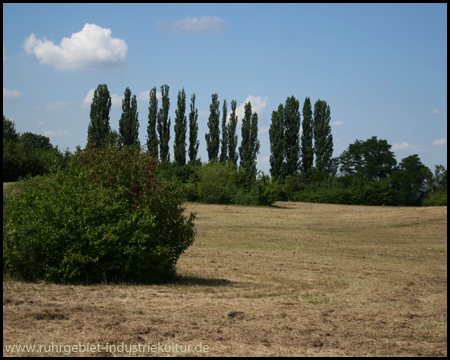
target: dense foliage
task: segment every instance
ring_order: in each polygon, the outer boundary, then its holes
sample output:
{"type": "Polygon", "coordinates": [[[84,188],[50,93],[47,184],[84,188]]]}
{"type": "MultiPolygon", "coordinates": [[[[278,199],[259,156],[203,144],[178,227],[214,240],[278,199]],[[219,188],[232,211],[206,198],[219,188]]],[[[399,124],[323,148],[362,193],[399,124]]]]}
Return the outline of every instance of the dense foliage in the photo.
{"type": "MultiPolygon", "coordinates": [[[[208,131],[205,135],[208,163],[202,163],[198,157],[199,141],[198,111],[195,104],[196,96],[192,93],[189,116],[189,136],[187,135],[186,98],[184,87],[178,94],[174,131],[173,162],[170,162],[169,142],[170,136],[170,102],[168,85],[162,85],[160,95],[162,103],[158,110],[156,86],[151,89],[149,99],[147,137],[147,152],[162,161],[158,171],[161,177],[186,189],[186,200],[212,203],[270,205],[279,200],[348,204],[417,206],[445,205],[447,200],[446,168],[437,165],[435,175],[421,162],[417,154],[406,157],[398,163],[387,141],[374,136],[366,140],[356,140],[339,156],[333,157],[333,137],[331,131],[331,106],[324,100],[316,100],[313,109],[310,98],[306,97],[300,114],[300,102],[293,96],[289,97],[273,111],[269,130],[270,148],[270,177],[257,171],[256,164],[260,146],[258,135],[258,114],[252,112],[252,103],[246,102],[244,108],[244,116],[240,123],[241,133],[239,145],[237,133],[238,122],[235,99],[230,102],[231,110],[228,115],[227,100],[223,100],[222,117],[217,93],[212,94],[208,124],[208,131]]],[[[60,161],[58,156],[51,156],[48,138],[33,134],[25,134],[19,138],[11,124],[4,122],[4,178],[16,180],[18,176],[43,174],[60,161]],[[26,151],[31,147],[34,155],[41,151],[38,161],[26,151]]],[[[111,100],[106,85],[98,85],[91,107],[91,122],[88,129],[88,138],[96,146],[103,143],[124,146],[137,143],[137,112],[135,96],[131,99],[131,91],[127,88],[123,103],[123,112],[119,124],[119,132],[109,129],[109,113],[111,100]]]]}
{"type": "Polygon", "coordinates": [[[154,173],[158,162],[145,153],[141,153],[138,148],[126,147],[121,150],[115,147],[96,149],[89,147],[84,150],[78,149],[70,166],[64,171],[57,171],[49,175],[36,177],[19,183],[20,192],[11,195],[3,205],[3,263],[11,275],[27,280],[45,279],[56,282],[85,283],[112,281],[122,281],[146,283],[168,279],[175,275],[175,266],[179,256],[194,242],[194,213],[186,219],[182,205],[185,196],[177,186],[157,178],[154,173]]]}
{"type": "Polygon", "coordinates": [[[28,176],[33,176],[42,175],[48,172],[51,168],[62,167],[66,166],[71,156],[67,150],[63,155],[57,147],[53,147],[48,137],[28,132],[21,134],[17,133],[13,122],[3,116],[3,182],[13,182],[28,176]]]}
{"type": "Polygon", "coordinates": [[[121,146],[130,146],[132,145],[140,147],[140,144],[138,136],[139,130],[139,123],[138,116],[136,95],[131,96],[131,90],[127,87],[124,93],[124,98],[122,101],[122,113],[121,117],[119,121],[119,141],[121,146]]]}
{"type": "Polygon", "coordinates": [[[109,143],[109,135],[111,131],[110,124],[110,113],[112,101],[110,95],[108,88],[106,84],[100,84],[94,92],[94,95],[91,103],[90,114],[90,121],[88,129],[88,143],[93,144],[97,148],[98,148],[109,143]]]}

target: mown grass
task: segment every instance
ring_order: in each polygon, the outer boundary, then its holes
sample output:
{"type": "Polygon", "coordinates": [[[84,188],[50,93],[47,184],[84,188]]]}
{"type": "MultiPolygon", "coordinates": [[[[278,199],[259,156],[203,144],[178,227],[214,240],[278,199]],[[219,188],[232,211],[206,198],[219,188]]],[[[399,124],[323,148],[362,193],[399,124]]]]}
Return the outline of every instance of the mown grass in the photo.
{"type": "MultiPolygon", "coordinates": [[[[73,353],[74,356],[114,355],[211,356],[447,356],[447,207],[422,208],[350,206],[280,202],[274,207],[257,207],[187,204],[187,210],[196,212],[197,241],[179,259],[177,280],[168,284],[148,286],[129,284],[78,286],[14,282],[4,278],[3,291],[4,344],[76,344],[80,343],[111,344],[199,344],[208,345],[208,351],[186,354],[178,352],[152,353],[73,353]]],[[[3,355],[31,355],[6,353],[4,348],[3,355]]],[[[50,356],[62,354],[39,354],[50,356]]]]}

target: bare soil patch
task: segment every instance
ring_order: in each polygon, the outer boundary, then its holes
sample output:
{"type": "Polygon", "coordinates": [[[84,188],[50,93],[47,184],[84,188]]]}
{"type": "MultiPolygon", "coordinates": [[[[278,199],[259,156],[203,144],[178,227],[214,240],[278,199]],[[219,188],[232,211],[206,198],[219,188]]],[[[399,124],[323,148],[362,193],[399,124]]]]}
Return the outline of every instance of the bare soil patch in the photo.
{"type": "Polygon", "coordinates": [[[92,351],[77,352],[71,351],[70,356],[362,356],[447,356],[447,207],[370,207],[278,202],[273,208],[187,204],[187,210],[197,212],[197,236],[193,246],[179,259],[177,282],[162,285],[104,284],[89,286],[80,286],[17,282],[3,278],[3,356],[64,356],[64,346],[93,345],[92,351]],[[4,346],[20,345],[36,346],[20,352],[4,346]]]}

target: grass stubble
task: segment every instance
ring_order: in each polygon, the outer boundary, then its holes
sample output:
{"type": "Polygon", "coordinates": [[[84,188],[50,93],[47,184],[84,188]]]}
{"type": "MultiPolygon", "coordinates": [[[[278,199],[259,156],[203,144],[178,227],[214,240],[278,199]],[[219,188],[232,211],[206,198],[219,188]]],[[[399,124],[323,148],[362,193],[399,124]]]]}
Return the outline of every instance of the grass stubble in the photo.
{"type": "Polygon", "coordinates": [[[187,211],[196,211],[196,241],[181,257],[177,265],[178,277],[174,283],[158,285],[106,284],[83,286],[28,283],[3,278],[3,356],[62,356],[61,352],[5,352],[5,344],[48,345],[101,344],[101,351],[70,353],[71,356],[377,356],[447,356],[447,207],[370,207],[278,202],[274,208],[188,204],[187,211]],[[155,345],[166,345],[167,352],[119,352],[119,345],[155,345]],[[186,352],[170,350],[174,344],[194,347],[202,343],[202,352],[186,352]],[[106,351],[105,345],[116,345],[117,352],[106,351]]]}

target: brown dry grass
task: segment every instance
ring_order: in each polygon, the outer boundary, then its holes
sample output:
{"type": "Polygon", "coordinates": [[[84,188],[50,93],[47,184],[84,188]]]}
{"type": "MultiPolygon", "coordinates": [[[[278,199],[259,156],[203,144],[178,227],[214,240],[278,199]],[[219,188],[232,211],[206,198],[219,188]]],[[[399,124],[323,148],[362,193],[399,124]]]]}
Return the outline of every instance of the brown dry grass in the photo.
{"type": "Polygon", "coordinates": [[[62,356],[63,352],[42,353],[7,353],[4,345],[56,345],[99,344],[98,351],[70,354],[74,356],[141,356],[145,355],[178,356],[447,356],[447,207],[420,208],[347,206],[297,203],[278,203],[274,208],[188,204],[188,211],[197,212],[196,228],[198,233],[194,245],[179,259],[178,268],[179,280],[172,284],[147,286],[125,285],[66,286],[40,283],[30,284],[3,279],[3,356],[62,356]],[[184,353],[175,351],[148,353],[107,352],[104,345],[153,345],[162,344],[184,346],[208,345],[208,351],[184,353]]]}

